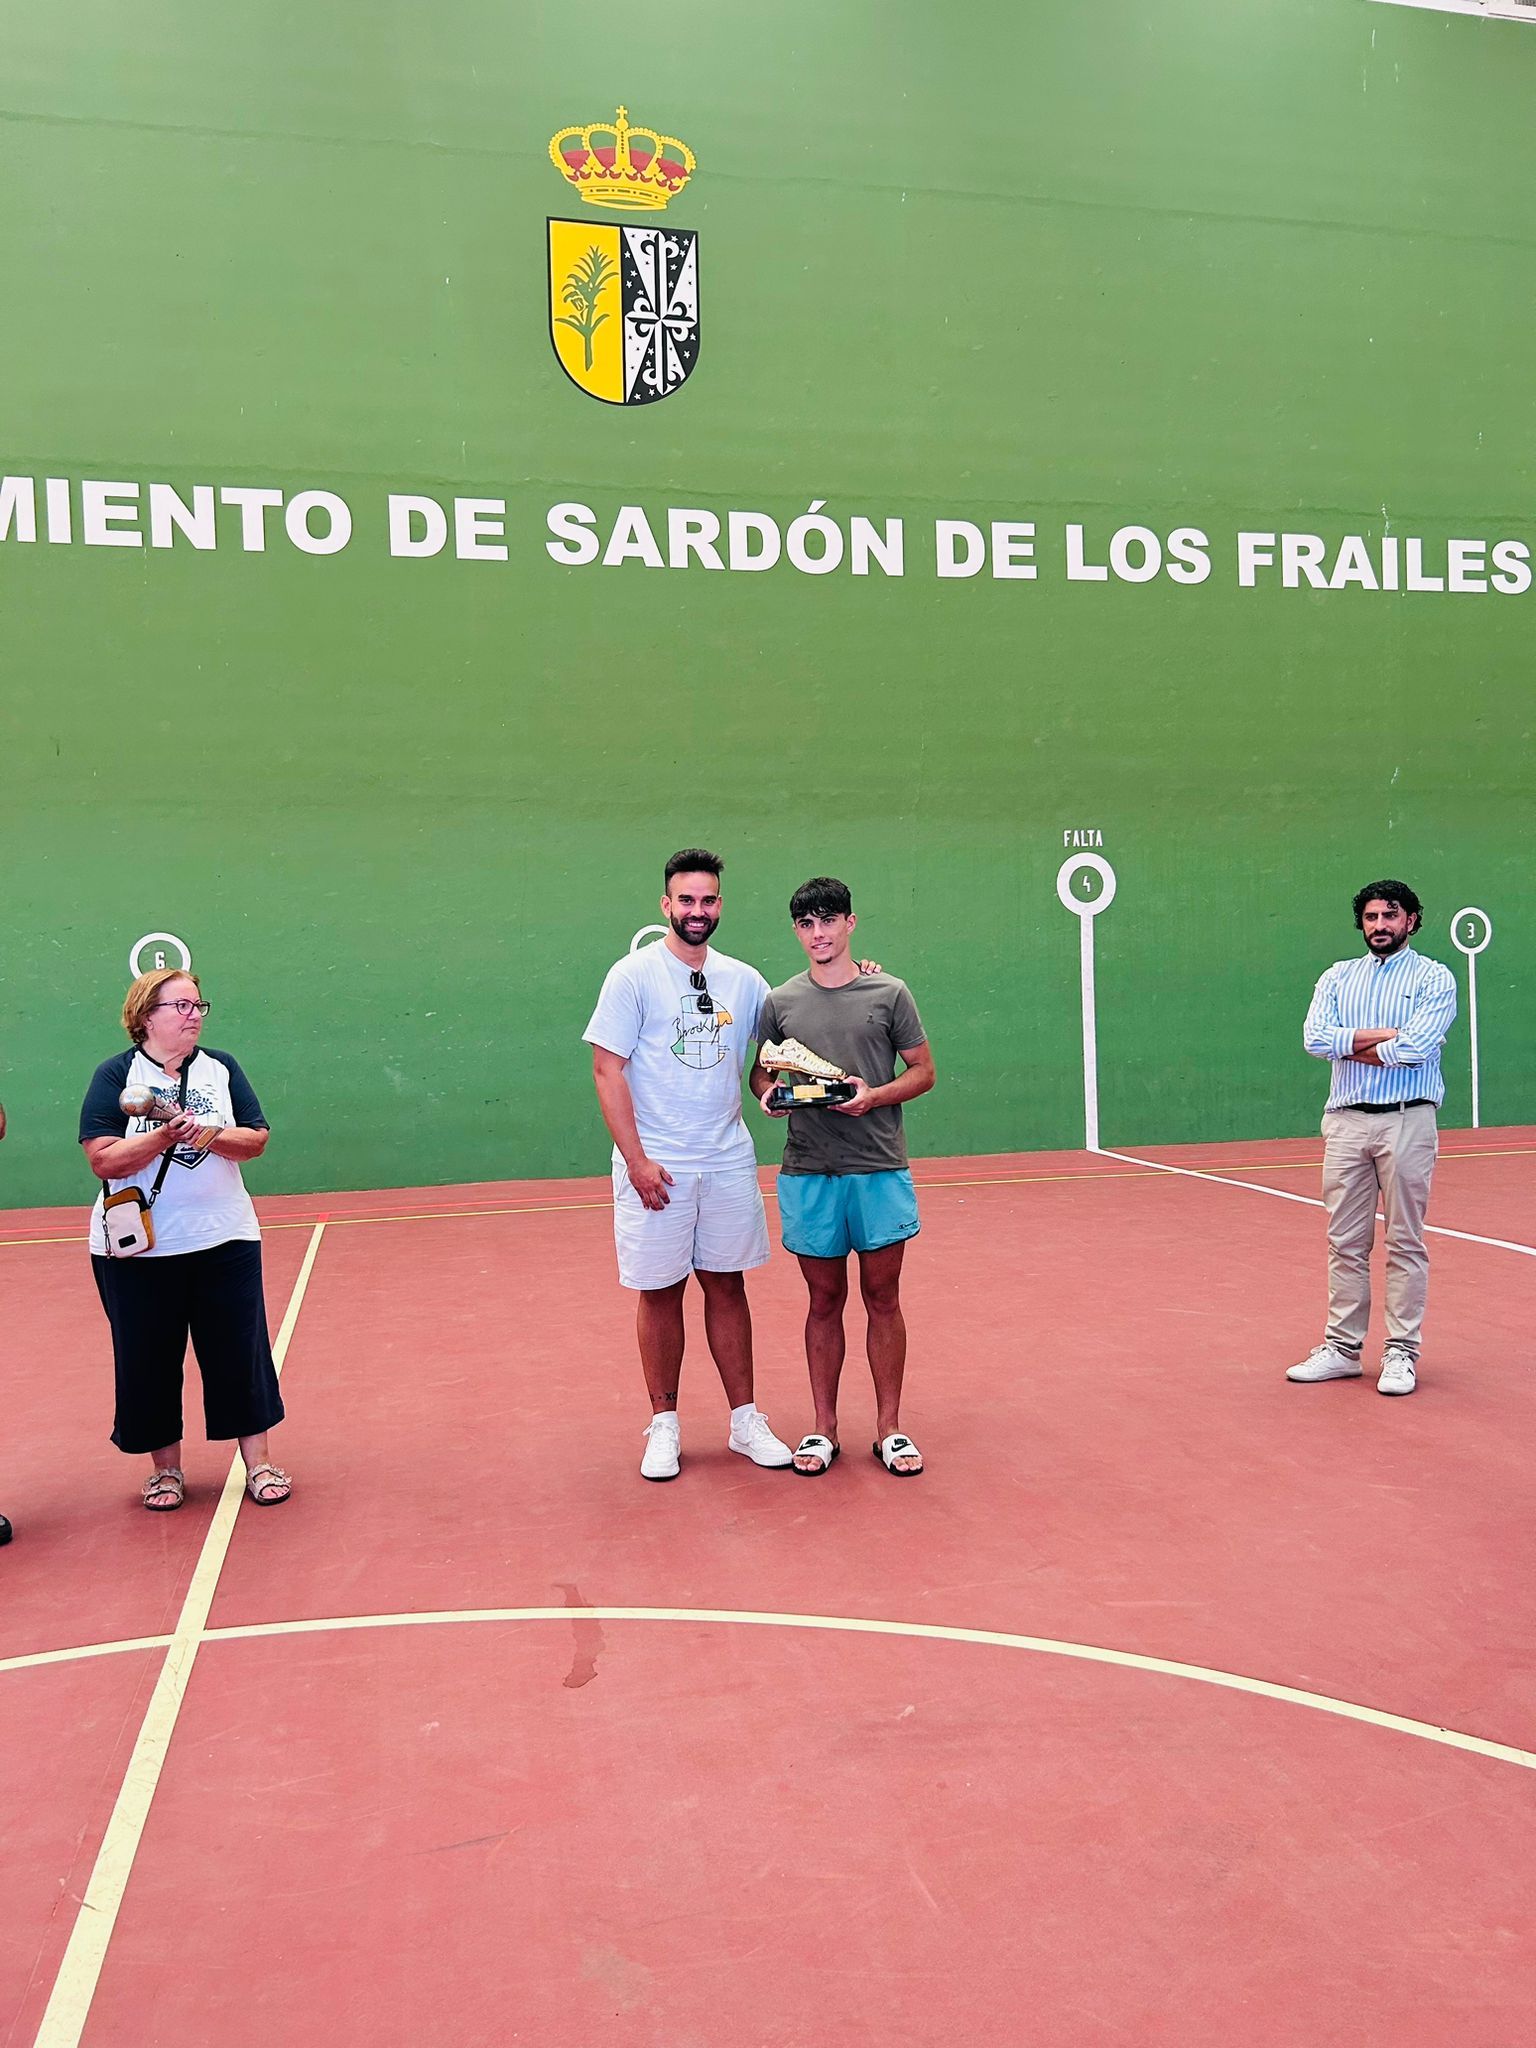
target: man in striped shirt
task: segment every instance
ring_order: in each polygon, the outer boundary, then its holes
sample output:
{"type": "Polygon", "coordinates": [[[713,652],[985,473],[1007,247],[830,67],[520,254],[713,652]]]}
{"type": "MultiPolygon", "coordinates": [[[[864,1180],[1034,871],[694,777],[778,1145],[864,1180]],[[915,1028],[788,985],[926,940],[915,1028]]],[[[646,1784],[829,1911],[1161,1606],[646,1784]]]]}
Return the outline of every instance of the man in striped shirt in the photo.
{"type": "Polygon", "coordinates": [[[1409,942],[1423,920],[1420,898],[1402,881],[1387,879],[1366,884],[1353,898],[1354,921],[1364,938],[1367,953],[1332,965],[1317,983],[1303,1029],[1306,1052],[1332,1062],[1332,1083],[1324,1115],[1323,1195],[1328,1214],[1329,1312],[1324,1342],[1286,1374],[1291,1381],[1312,1382],[1359,1376],[1370,1311],[1370,1264],[1378,1199],[1386,1219],[1386,1340],[1376,1389],[1392,1396],[1414,1392],[1427,1287],[1424,1221],[1437,1152],[1436,1110],[1444,1095],[1439,1052],[1456,1012],[1456,985],[1448,968],[1416,953],[1409,942]]]}

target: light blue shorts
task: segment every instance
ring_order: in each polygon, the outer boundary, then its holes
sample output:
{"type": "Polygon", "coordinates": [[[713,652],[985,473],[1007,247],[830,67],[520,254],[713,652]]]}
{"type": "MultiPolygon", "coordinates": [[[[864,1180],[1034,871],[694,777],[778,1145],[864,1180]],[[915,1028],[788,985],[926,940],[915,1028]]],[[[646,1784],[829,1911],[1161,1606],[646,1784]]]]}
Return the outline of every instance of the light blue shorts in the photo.
{"type": "Polygon", "coordinates": [[[851,1251],[871,1252],[915,1236],[921,1228],[911,1171],[902,1169],[860,1174],[832,1175],[780,1173],[777,1185],[782,1239],[785,1249],[798,1256],[841,1259],[851,1251]]]}

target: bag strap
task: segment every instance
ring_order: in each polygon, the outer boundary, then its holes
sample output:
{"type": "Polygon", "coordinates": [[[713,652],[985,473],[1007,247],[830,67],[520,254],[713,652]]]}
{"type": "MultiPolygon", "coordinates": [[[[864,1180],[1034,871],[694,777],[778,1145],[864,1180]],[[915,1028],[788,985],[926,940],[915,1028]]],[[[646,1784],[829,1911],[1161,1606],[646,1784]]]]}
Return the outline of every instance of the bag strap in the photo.
{"type": "MultiPolygon", "coordinates": [[[[167,1149],[162,1155],[160,1165],[144,1206],[147,1210],[152,1207],[162,1188],[175,1152],[173,1147],[167,1149]]],[[[197,1054],[195,1046],[184,1061],[179,1081],[177,1100],[179,1108],[184,1111],[186,1107],[190,1067],[197,1054]]],[[[110,1189],[110,1179],[103,1183],[103,1202],[110,1189]]]]}
{"type": "MultiPolygon", "coordinates": [[[[170,1147],[163,1153],[157,1174],[150,1191],[146,1207],[152,1207],[162,1187],[171,1164],[175,1147],[170,1147]]],[[[177,1096],[178,1107],[182,1112],[186,1109],[190,1068],[197,1054],[195,1045],[183,1061],[177,1096]]]]}

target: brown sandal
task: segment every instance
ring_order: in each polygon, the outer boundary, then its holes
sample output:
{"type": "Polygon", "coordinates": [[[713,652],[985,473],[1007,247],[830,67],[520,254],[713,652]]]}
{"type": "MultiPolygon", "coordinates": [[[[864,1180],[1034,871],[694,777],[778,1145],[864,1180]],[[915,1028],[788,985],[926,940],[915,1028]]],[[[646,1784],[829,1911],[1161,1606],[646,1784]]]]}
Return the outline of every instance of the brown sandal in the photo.
{"type": "Polygon", "coordinates": [[[247,1492],[255,1505],[262,1506],[280,1504],[290,1498],[292,1479],[284,1470],[270,1463],[262,1463],[248,1470],[245,1483],[247,1492]]]}
{"type": "Polygon", "coordinates": [[[144,1483],[141,1492],[142,1503],[145,1508],[158,1513],[170,1512],[181,1507],[185,1497],[184,1476],[180,1468],[157,1468],[144,1483]]]}

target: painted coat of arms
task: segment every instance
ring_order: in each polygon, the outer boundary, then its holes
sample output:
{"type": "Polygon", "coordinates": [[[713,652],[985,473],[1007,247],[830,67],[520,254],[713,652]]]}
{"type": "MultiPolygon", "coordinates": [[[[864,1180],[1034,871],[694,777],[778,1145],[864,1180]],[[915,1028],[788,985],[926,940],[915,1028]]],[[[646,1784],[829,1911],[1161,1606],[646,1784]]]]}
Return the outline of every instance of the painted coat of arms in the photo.
{"type": "MultiPolygon", "coordinates": [[[[548,223],[550,333],[556,356],[569,378],[592,397],[609,404],[640,405],[668,397],[687,380],[699,358],[698,235],[650,220],[630,225],[551,218],[548,223]]],[[[696,164],[692,152],[677,139],[631,126],[622,106],[614,123],[561,130],[550,142],[551,160],[585,204],[617,211],[659,213],[686,184],[696,164]]]]}

